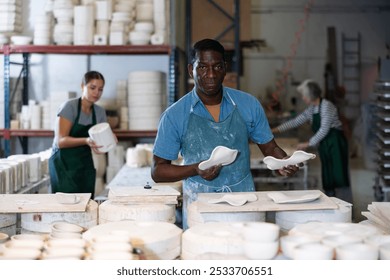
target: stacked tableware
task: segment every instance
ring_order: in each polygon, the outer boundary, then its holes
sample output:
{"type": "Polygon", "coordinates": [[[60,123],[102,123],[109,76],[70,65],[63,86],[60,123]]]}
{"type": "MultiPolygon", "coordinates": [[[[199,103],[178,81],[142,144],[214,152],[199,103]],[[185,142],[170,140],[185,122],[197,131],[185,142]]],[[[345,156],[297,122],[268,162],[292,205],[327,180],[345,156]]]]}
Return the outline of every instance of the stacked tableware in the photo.
{"type": "Polygon", "coordinates": [[[94,9],[94,5],[87,5],[85,6],[75,6],[74,9],[74,45],[93,45],[94,25],[95,18],[94,9]]]}
{"type": "Polygon", "coordinates": [[[53,14],[56,20],[56,23],[54,27],[53,40],[58,45],[71,45],[74,40],[73,34],[74,30],[73,25],[74,11],[73,13],[74,5],[73,0],[55,0],[53,7],[53,14]]]}
{"type": "Polygon", "coordinates": [[[78,238],[52,238],[47,240],[44,245],[44,249],[41,258],[43,260],[47,260],[52,259],[56,260],[65,259],[70,259],[75,260],[84,259],[86,252],[86,248],[88,243],[86,240],[78,238]]]}
{"type": "Polygon", "coordinates": [[[11,236],[9,241],[5,242],[2,251],[0,255],[0,259],[5,260],[36,260],[40,258],[43,250],[45,239],[46,237],[42,235],[26,234],[19,234],[11,236]]]}
{"type": "Polygon", "coordinates": [[[52,42],[52,36],[54,24],[54,19],[52,11],[36,17],[35,19],[34,30],[34,36],[33,41],[34,45],[50,45],[52,42]]]}
{"type": "Polygon", "coordinates": [[[154,32],[151,36],[150,40],[152,45],[156,45],[167,44],[169,40],[168,39],[168,35],[169,25],[168,27],[169,11],[167,1],[155,0],[153,2],[153,16],[154,28],[154,32]]]}
{"type": "Polygon", "coordinates": [[[52,224],[51,229],[50,238],[56,238],[63,239],[61,238],[70,239],[78,239],[82,238],[82,233],[84,230],[84,228],[76,224],[69,223],[65,222],[56,222],[52,224]]]}
{"type": "Polygon", "coordinates": [[[94,45],[106,45],[108,44],[109,32],[110,21],[112,16],[112,10],[113,6],[111,0],[109,1],[96,1],[95,4],[95,10],[96,28],[94,38],[94,45]]]}
{"type": "Polygon", "coordinates": [[[13,1],[4,1],[1,3],[0,16],[0,33],[11,35],[17,34],[22,32],[23,25],[22,18],[22,6],[23,0],[15,0],[13,1]]]}
{"type": "Polygon", "coordinates": [[[8,159],[13,160],[17,160],[26,161],[28,165],[27,169],[28,171],[28,183],[33,183],[39,181],[42,177],[41,166],[40,157],[36,154],[16,154],[8,157],[8,159]]]}
{"type": "Polygon", "coordinates": [[[372,225],[376,227],[385,233],[390,234],[390,202],[373,202],[367,206],[369,211],[363,211],[362,214],[364,216],[368,219],[367,222],[372,225]]]}
{"type": "Polygon", "coordinates": [[[164,104],[166,89],[166,82],[165,73],[158,71],[135,71],[128,74],[128,97],[129,119],[129,129],[134,130],[156,130],[158,125],[159,119],[165,104],[164,104]]]}

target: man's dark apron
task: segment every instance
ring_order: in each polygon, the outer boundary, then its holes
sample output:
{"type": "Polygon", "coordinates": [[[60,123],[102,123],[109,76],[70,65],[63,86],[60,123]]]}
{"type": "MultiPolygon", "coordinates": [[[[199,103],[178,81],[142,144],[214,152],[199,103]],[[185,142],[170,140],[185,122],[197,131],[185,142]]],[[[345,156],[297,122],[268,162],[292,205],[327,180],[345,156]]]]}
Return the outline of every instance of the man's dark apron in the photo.
{"type": "MultiPolygon", "coordinates": [[[[318,150],[321,162],[323,190],[333,190],[340,187],[349,187],[348,152],[348,144],[342,130],[331,128],[329,132],[319,145],[318,150]]],[[[319,112],[314,114],[313,115],[312,131],[315,133],[320,129],[321,123],[321,101],[319,107],[319,112]]]]}
{"type": "MultiPolygon", "coordinates": [[[[91,193],[93,198],[94,196],[96,173],[93,162],[91,150],[88,145],[85,145],[77,147],[58,149],[53,153],[49,160],[49,168],[52,193],[58,192],[73,193],[91,193]]],[[[92,106],[92,125],[83,125],[79,124],[79,120],[81,109],[81,98],[79,99],[77,116],[71,129],[69,136],[78,138],[79,137],[88,137],[88,131],[92,126],[96,124],[96,114],[92,106]]]]}

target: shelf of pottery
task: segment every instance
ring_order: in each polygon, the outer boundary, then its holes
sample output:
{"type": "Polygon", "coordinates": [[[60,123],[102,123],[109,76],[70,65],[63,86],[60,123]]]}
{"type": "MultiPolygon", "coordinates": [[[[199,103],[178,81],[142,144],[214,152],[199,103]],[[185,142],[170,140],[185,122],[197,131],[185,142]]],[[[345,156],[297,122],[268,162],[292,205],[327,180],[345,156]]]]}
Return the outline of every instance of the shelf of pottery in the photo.
{"type": "Polygon", "coordinates": [[[21,154],[13,155],[0,159],[0,194],[13,194],[32,193],[36,193],[41,191],[46,192],[49,185],[48,160],[52,150],[47,150],[33,154],[21,154]]]}
{"type": "Polygon", "coordinates": [[[377,170],[378,172],[376,180],[376,186],[373,188],[377,188],[377,192],[380,192],[381,194],[375,196],[379,199],[380,198],[385,201],[389,201],[390,183],[390,152],[389,154],[390,146],[390,81],[384,82],[379,82],[379,81],[375,83],[374,89],[376,110],[376,117],[377,123],[376,128],[376,133],[378,137],[377,151],[378,155],[377,162],[377,170]]]}
{"type": "MultiPolygon", "coordinates": [[[[96,1],[48,0],[45,5],[44,13],[36,18],[34,29],[34,38],[11,34],[20,33],[19,25],[15,23],[18,28],[3,31],[0,37],[0,43],[6,43],[0,47],[0,51],[4,56],[4,77],[0,77],[1,89],[0,105],[11,99],[10,95],[12,79],[9,75],[11,65],[10,56],[16,54],[23,54],[23,67],[28,70],[30,54],[38,54],[131,55],[169,55],[169,69],[163,71],[133,71],[128,74],[128,80],[116,80],[116,98],[108,103],[101,101],[100,105],[107,109],[109,121],[118,138],[132,138],[155,137],[159,116],[169,103],[173,101],[176,94],[178,80],[174,77],[178,74],[176,67],[178,58],[175,49],[168,45],[169,28],[168,23],[170,1],[136,0],[96,1]]],[[[75,93],[66,91],[60,92],[49,92],[46,101],[30,100],[20,108],[21,100],[12,99],[19,107],[17,112],[7,111],[8,107],[1,106],[0,110],[5,112],[1,114],[0,124],[0,134],[5,140],[5,154],[10,155],[9,141],[11,137],[52,137],[55,117],[59,105],[68,99],[75,97],[75,93]]],[[[23,1],[13,1],[6,10],[6,16],[10,17],[19,11],[23,1]]],[[[23,100],[28,100],[28,90],[23,88],[23,100]]],[[[18,99],[22,94],[13,94],[18,99]]],[[[25,79],[29,79],[27,70],[25,79]]],[[[27,150],[24,144],[23,151],[27,150]]]]}

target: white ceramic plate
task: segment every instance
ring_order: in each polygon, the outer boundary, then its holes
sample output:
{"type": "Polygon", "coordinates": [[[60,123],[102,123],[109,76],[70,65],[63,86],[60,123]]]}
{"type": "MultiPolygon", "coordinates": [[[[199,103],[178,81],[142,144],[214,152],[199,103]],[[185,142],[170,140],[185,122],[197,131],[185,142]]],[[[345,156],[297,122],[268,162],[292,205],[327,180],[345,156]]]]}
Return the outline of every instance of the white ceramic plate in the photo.
{"type": "Polygon", "coordinates": [[[270,192],[266,195],[270,198],[276,203],[280,204],[287,203],[300,203],[309,202],[313,201],[317,199],[321,196],[321,193],[306,194],[298,196],[291,196],[281,192],[270,192]]]}
{"type": "Polygon", "coordinates": [[[212,199],[208,200],[208,203],[212,203],[213,204],[223,202],[225,202],[233,206],[241,206],[247,203],[248,202],[253,202],[257,200],[257,196],[254,194],[249,194],[226,194],[221,197],[222,198],[212,199]]]}
{"type": "Polygon", "coordinates": [[[204,170],[205,170],[213,166],[221,164],[222,165],[228,165],[232,163],[235,160],[238,153],[238,150],[234,149],[231,149],[224,146],[217,146],[213,150],[209,159],[205,161],[202,161],[199,165],[199,169],[204,170]]]}
{"type": "Polygon", "coordinates": [[[268,156],[263,159],[263,161],[267,166],[268,169],[273,170],[277,170],[289,165],[296,165],[310,159],[314,159],[316,156],[315,154],[309,153],[300,150],[293,152],[293,155],[286,159],[278,159],[271,156],[268,156]]]}

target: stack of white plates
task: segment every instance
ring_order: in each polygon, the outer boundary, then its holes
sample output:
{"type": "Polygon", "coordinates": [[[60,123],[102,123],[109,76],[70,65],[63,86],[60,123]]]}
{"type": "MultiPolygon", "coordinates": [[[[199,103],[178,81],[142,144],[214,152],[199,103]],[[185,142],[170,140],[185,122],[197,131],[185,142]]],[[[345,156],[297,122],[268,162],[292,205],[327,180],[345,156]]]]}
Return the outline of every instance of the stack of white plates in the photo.
{"type": "Polygon", "coordinates": [[[12,0],[7,1],[2,1],[1,3],[0,16],[0,32],[6,34],[10,35],[15,34],[22,32],[22,0],[12,0]]]}
{"type": "Polygon", "coordinates": [[[50,45],[52,42],[52,34],[54,23],[53,13],[46,13],[44,14],[39,16],[35,18],[34,32],[34,36],[33,43],[36,45],[50,45]]]}
{"type": "Polygon", "coordinates": [[[54,27],[54,31],[53,36],[54,42],[58,45],[71,45],[73,42],[73,16],[74,18],[73,11],[74,5],[72,0],[55,0],[53,7],[53,13],[56,20],[56,24],[54,27]]]}
{"type": "Polygon", "coordinates": [[[92,45],[94,37],[94,20],[95,22],[94,5],[89,5],[85,6],[74,6],[74,45],[92,45]]]}
{"type": "Polygon", "coordinates": [[[166,82],[165,73],[158,71],[135,71],[129,73],[128,80],[128,97],[129,119],[129,130],[156,130],[158,125],[159,119],[165,104],[164,103],[166,88],[166,82]]]}
{"type": "Polygon", "coordinates": [[[155,45],[166,44],[168,41],[168,23],[167,19],[169,19],[169,11],[168,6],[166,1],[154,0],[153,3],[153,7],[154,29],[154,34],[152,34],[151,39],[151,44],[155,45]]]}
{"type": "Polygon", "coordinates": [[[110,45],[124,45],[127,43],[128,39],[128,33],[132,27],[134,23],[133,16],[133,14],[128,12],[124,12],[114,11],[112,15],[112,18],[110,28],[110,45]]]}
{"type": "Polygon", "coordinates": [[[94,239],[106,238],[118,230],[121,234],[128,233],[130,237],[130,242],[133,248],[137,248],[141,250],[146,260],[174,260],[180,256],[182,230],[173,224],[162,222],[148,222],[126,221],[119,222],[115,222],[102,224],[88,230],[83,234],[83,238],[92,243],[94,239]]]}
{"type": "Polygon", "coordinates": [[[136,5],[136,18],[137,22],[143,22],[141,21],[152,22],[153,20],[153,0],[137,0],[136,5]]]}

